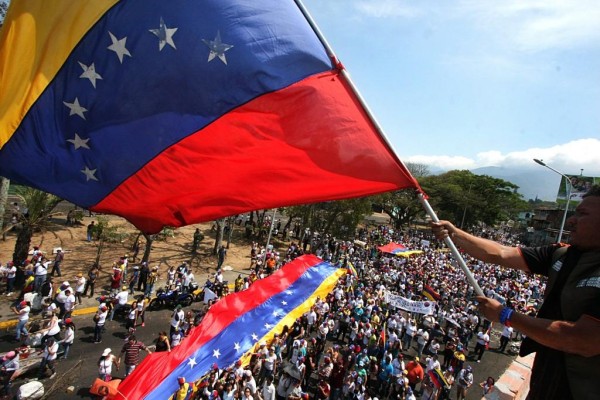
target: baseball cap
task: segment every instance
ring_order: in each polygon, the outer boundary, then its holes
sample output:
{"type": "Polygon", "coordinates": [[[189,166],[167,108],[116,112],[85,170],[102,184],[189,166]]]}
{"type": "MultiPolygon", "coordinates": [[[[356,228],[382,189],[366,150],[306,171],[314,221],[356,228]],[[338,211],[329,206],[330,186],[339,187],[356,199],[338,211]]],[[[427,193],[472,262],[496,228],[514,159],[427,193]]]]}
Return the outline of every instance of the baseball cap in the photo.
{"type": "Polygon", "coordinates": [[[104,349],[104,350],[102,354],[102,356],[106,356],[110,354],[112,350],[110,349],[112,348],[108,348],[104,349]]]}

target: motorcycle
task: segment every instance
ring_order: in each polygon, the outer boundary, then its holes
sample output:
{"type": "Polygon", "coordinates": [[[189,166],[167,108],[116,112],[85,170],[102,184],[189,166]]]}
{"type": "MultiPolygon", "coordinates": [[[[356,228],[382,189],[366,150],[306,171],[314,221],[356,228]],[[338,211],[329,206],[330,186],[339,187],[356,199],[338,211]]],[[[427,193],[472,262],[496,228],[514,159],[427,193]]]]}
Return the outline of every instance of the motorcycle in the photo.
{"type": "Polygon", "coordinates": [[[205,297],[205,290],[208,289],[214,293],[219,298],[224,296],[229,293],[229,288],[228,281],[223,281],[223,283],[214,282],[210,280],[207,280],[203,288],[198,287],[192,292],[194,297],[194,301],[203,302],[205,297]]]}
{"type": "Polygon", "coordinates": [[[178,305],[182,305],[184,307],[191,305],[194,299],[192,293],[185,292],[181,292],[175,288],[175,290],[163,287],[159,289],[156,293],[156,297],[150,301],[148,305],[148,309],[152,310],[156,310],[160,309],[164,307],[174,308],[178,305]]]}
{"type": "MultiPolygon", "coordinates": [[[[118,300],[116,299],[116,295],[112,294],[107,296],[103,295],[97,298],[98,304],[105,304],[108,309],[109,316],[114,306],[117,304],[118,300]]],[[[115,317],[126,318],[131,310],[131,301],[130,301],[122,307],[118,308],[115,313],[115,317]]],[[[139,295],[134,297],[138,301],[142,301],[144,297],[143,295],[139,295]]]]}

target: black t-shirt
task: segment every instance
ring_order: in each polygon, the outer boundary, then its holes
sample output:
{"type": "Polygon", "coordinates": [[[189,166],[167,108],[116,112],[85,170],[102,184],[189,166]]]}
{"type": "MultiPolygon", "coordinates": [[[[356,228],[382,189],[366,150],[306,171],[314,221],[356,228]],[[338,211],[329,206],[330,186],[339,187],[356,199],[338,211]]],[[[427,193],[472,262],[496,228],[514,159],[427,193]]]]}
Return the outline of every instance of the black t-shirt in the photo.
{"type": "MultiPolygon", "coordinates": [[[[544,302],[537,317],[554,320],[576,321],[584,314],[600,319],[600,256],[600,252],[582,252],[572,247],[566,249],[558,245],[553,245],[536,248],[522,248],[521,252],[529,268],[532,272],[548,276],[548,282],[544,302]]],[[[586,357],[566,353],[547,348],[526,337],[521,347],[521,355],[537,351],[532,373],[529,399],[548,399],[552,398],[569,399],[578,399],[596,398],[598,393],[598,378],[600,374],[600,356],[586,357]]]]}

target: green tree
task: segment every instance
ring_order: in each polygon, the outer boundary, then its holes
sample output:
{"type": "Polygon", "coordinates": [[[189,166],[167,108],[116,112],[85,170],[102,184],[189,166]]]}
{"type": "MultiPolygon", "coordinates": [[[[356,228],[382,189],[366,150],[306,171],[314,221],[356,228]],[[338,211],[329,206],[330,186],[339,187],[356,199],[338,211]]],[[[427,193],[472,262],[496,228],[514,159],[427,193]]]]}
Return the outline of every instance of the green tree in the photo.
{"type": "Polygon", "coordinates": [[[50,223],[49,218],[58,204],[62,201],[59,197],[33,188],[22,186],[18,186],[15,191],[23,203],[24,211],[18,218],[18,222],[20,227],[14,249],[13,258],[15,265],[21,265],[27,259],[32,237],[34,232],[48,229],[50,223]]]}
{"type": "Polygon", "coordinates": [[[107,216],[101,216],[103,215],[97,217],[95,226],[96,225],[94,234],[98,240],[95,242],[97,249],[95,264],[100,268],[101,268],[100,262],[101,256],[103,252],[109,243],[115,243],[119,242],[123,239],[124,235],[120,230],[119,226],[115,225],[111,225],[109,220],[107,216]]]}
{"type": "Polygon", "coordinates": [[[450,219],[460,226],[466,227],[481,222],[491,225],[514,218],[519,212],[528,208],[527,202],[522,199],[521,195],[516,192],[518,186],[510,182],[485,175],[477,175],[465,170],[454,170],[440,175],[424,177],[420,183],[425,192],[430,196],[429,201],[440,219],[450,219]]]}
{"type": "MultiPolygon", "coordinates": [[[[306,205],[286,207],[283,212],[288,216],[289,220],[293,218],[297,218],[301,219],[303,228],[308,228],[312,231],[318,231],[324,234],[329,234],[337,238],[344,239],[349,239],[353,238],[358,224],[363,221],[365,217],[371,213],[371,209],[372,197],[365,197],[346,200],[335,201],[306,205]]],[[[285,224],[288,229],[290,224],[285,224]]],[[[300,240],[302,241],[304,232],[300,240]]]]}
{"type": "MultiPolygon", "coordinates": [[[[417,199],[417,192],[413,189],[405,189],[396,191],[384,193],[371,197],[373,204],[380,208],[390,217],[392,225],[397,229],[402,229],[405,225],[409,225],[413,220],[419,216],[424,215],[424,211],[422,206],[417,199]]],[[[408,162],[406,166],[413,176],[419,181],[431,175],[428,165],[418,163],[412,163],[408,162]]]]}

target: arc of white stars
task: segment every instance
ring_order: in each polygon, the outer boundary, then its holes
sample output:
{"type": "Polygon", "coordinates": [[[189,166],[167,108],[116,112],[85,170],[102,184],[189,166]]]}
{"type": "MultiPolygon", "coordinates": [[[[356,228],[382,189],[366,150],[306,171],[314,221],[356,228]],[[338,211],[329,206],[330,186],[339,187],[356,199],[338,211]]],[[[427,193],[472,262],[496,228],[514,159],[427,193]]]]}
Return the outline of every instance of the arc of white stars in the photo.
{"type": "Polygon", "coordinates": [[[192,370],[194,366],[197,365],[196,358],[194,357],[192,357],[188,359],[188,364],[192,370]]]}
{"type": "Polygon", "coordinates": [[[80,105],[77,96],[74,101],[71,103],[64,101],[63,100],[63,104],[68,107],[70,111],[69,114],[70,116],[77,115],[81,117],[81,118],[85,120],[86,119],[84,113],[88,111],[88,110],[80,105]]]}
{"type": "Polygon", "coordinates": [[[132,57],[131,53],[130,53],[126,47],[126,43],[127,37],[123,37],[122,39],[118,39],[109,30],[109,34],[112,42],[112,44],[106,48],[112,51],[114,51],[117,55],[121,64],[123,63],[124,56],[132,57]]]}
{"type": "Polygon", "coordinates": [[[98,181],[98,179],[95,175],[97,169],[90,169],[90,168],[86,166],[83,170],[79,171],[82,172],[86,177],[86,182],[91,180],[98,181]]]}
{"type": "Polygon", "coordinates": [[[80,148],[90,149],[89,145],[87,144],[90,139],[89,138],[85,139],[81,138],[76,132],[75,135],[73,139],[67,139],[67,141],[73,144],[75,149],[76,150],[80,148]]]}
{"type": "Polygon", "coordinates": [[[211,61],[217,56],[226,66],[227,64],[227,60],[225,54],[225,52],[229,50],[235,46],[223,43],[220,36],[220,32],[217,30],[217,34],[214,40],[201,39],[208,46],[210,50],[207,63],[211,61]]]}
{"type": "Polygon", "coordinates": [[[92,84],[95,89],[96,87],[96,80],[101,80],[103,79],[101,75],[100,75],[96,72],[94,63],[93,63],[88,66],[82,62],[78,62],[82,69],[83,69],[83,73],[80,75],[80,79],[81,78],[89,79],[92,84]]]}
{"type": "Polygon", "coordinates": [[[251,336],[254,341],[258,341],[258,336],[254,333],[253,332],[251,336]]]}
{"type": "Polygon", "coordinates": [[[166,44],[170,45],[173,49],[177,49],[173,40],[173,36],[179,28],[168,28],[164,22],[163,18],[161,16],[158,30],[157,28],[148,30],[159,38],[159,52],[163,49],[166,44]]]}
{"type": "Polygon", "coordinates": [[[235,342],[234,345],[234,349],[236,352],[240,350],[241,346],[240,347],[240,343],[235,342]]]}
{"type": "Polygon", "coordinates": [[[215,349],[214,351],[213,349],[213,357],[217,358],[217,360],[220,356],[221,355],[219,349],[215,349]]]}

